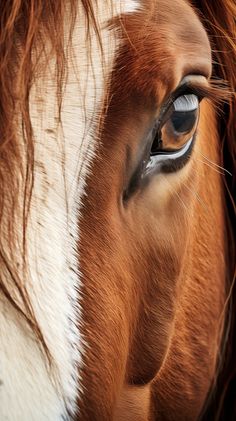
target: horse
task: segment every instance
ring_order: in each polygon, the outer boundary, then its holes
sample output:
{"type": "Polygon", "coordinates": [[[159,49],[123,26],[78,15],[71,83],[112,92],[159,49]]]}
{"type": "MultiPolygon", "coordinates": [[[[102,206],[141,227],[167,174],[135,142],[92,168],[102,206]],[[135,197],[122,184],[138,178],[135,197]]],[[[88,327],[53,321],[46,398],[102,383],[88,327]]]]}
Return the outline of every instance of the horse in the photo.
{"type": "Polygon", "coordinates": [[[235,99],[235,23],[236,7],[233,0],[209,2],[205,0],[56,0],[12,0],[0,3],[0,340],[0,419],[13,421],[74,420],[106,421],[205,420],[235,419],[234,389],[236,378],[234,357],[236,340],[234,271],[235,255],[233,229],[234,207],[233,199],[236,134],[235,99]]]}

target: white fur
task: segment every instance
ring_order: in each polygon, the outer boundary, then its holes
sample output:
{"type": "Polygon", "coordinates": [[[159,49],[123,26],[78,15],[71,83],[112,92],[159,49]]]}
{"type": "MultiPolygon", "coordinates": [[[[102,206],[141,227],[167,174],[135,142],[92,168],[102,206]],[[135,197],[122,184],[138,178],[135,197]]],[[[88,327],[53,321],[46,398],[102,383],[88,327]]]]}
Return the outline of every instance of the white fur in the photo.
{"type": "Polygon", "coordinates": [[[137,1],[129,0],[113,1],[113,10],[107,6],[107,2],[99,0],[96,12],[101,29],[102,40],[106,61],[104,72],[102,70],[101,57],[98,43],[94,34],[92,36],[92,65],[88,62],[84,16],[79,7],[78,18],[73,35],[73,49],[68,58],[70,64],[64,93],[61,113],[62,125],[58,125],[56,109],[55,63],[52,58],[47,70],[42,63],[41,72],[31,90],[30,111],[35,138],[35,177],[27,234],[28,274],[26,285],[35,314],[55,364],[51,374],[47,368],[45,358],[36,339],[30,331],[25,322],[4,298],[0,296],[0,420],[19,421],[52,421],[67,417],[66,407],[74,411],[76,398],[82,393],[79,377],[79,369],[82,363],[83,341],[78,326],[83,323],[79,304],[81,300],[80,293],[81,282],[78,267],[79,214],[87,176],[92,159],[96,151],[96,125],[98,117],[97,112],[101,107],[105,89],[103,75],[108,78],[111,71],[117,46],[114,32],[107,29],[106,24],[115,13],[136,11],[138,5],[137,1]]]}

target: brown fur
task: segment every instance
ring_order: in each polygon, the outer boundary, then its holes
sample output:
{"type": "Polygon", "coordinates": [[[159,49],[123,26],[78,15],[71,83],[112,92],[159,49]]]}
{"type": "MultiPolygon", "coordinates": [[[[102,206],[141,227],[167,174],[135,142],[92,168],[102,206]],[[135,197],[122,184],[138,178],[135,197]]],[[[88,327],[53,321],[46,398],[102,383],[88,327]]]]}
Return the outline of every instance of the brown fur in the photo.
{"type": "MultiPolygon", "coordinates": [[[[134,196],[125,208],[120,199],[133,168],[138,147],[137,141],[164,97],[175,87],[181,72],[192,72],[189,63],[193,63],[196,45],[200,52],[199,61],[206,54],[207,42],[200,20],[208,32],[213,50],[213,77],[226,80],[230,91],[235,91],[236,79],[235,69],[236,51],[234,42],[235,30],[235,5],[232,0],[218,1],[211,4],[206,0],[193,1],[198,18],[188,3],[181,0],[163,1],[143,0],[144,10],[139,16],[124,17],[111,25],[119,26],[123,44],[111,82],[111,97],[101,132],[102,145],[99,149],[87,187],[88,193],[84,205],[80,247],[81,267],[84,279],[84,335],[89,346],[85,355],[82,377],[85,393],[80,404],[83,420],[109,420],[114,416],[116,420],[193,419],[198,417],[207,398],[206,419],[226,416],[233,419],[235,404],[230,398],[235,380],[235,322],[232,316],[229,338],[216,385],[213,381],[217,375],[217,357],[220,352],[223,318],[229,307],[224,305],[233,280],[234,250],[230,226],[225,220],[233,218],[232,202],[234,183],[230,177],[223,178],[200,161],[196,150],[191,163],[191,177],[175,185],[175,189],[163,203],[157,203],[152,199],[157,192],[152,184],[134,196]],[[195,200],[191,190],[197,190],[201,203],[195,200]],[[212,383],[216,395],[207,399],[212,383]],[[130,160],[126,160],[128,144],[130,160]],[[182,55],[183,61],[176,60],[182,55]]],[[[0,269],[10,273],[12,282],[7,285],[0,281],[1,291],[26,319],[47,352],[47,346],[41,334],[24,286],[26,263],[24,240],[27,233],[27,217],[33,185],[33,137],[28,106],[30,87],[37,68],[37,58],[43,53],[43,39],[49,39],[58,64],[58,107],[59,113],[66,63],[64,58],[62,23],[65,1],[26,1],[14,0],[9,7],[9,2],[1,2],[0,63],[0,181],[1,191],[0,206],[1,224],[7,232],[11,252],[11,242],[16,241],[15,221],[17,212],[21,212],[21,219],[17,219],[22,247],[21,273],[13,256],[5,251],[0,240],[0,269]],[[24,144],[19,145],[16,130],[19,120],[23,126],[24,144]],[[37,52],[33,62],[31,51],[37,52]]],[[[202,105],[198,141],[208,158],[234,172],[235,166],[235,97],[226,100],[222,114],[216,114],[211,101],[202,105]]],[[[88,36],[90,25],[96,25],[92,1],[82,0],[88,20],[88,36]]],[[[76,0],[71,2],[71,32],[76,14],[76,0]]],[[[231,292],[231,313],[236,307],[235,287],[231,292]]],[[[198,70],[209,74],[203,62],[198,70]]],[[[217,90],[209,89],[209,97],[213,98],[217,90]]]]}

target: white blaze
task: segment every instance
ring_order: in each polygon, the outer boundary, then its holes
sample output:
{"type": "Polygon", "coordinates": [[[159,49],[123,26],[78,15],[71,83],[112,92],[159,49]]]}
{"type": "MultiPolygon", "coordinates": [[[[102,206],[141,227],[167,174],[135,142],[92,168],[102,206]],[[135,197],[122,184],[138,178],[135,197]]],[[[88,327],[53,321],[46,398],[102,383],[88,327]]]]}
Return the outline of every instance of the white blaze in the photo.
{"type": "Polygon", "coordinates": [[[108,30],[107,22],[116,14],[136,11],[137,1],[113,1],[113,8],[109,7],[106,1],[98,1],[99,6],[95,12],[100,28],[105,61],[103,66],[98,42],[93,30],[91,38],[91,56],[88,54],[85,17],[80,6],[78,12],[72,42],[72,50],[67,58],[69,64],[62,104],[61,115],[62,124],[58,126],[55,78],[55,63],[53,58],[46,69],[41,66],[41,74],[36,79],[31,91],[30,104],[30,111],[34,134],[35,161],[34,186],[31,202],[27,239],[28,267],[29,275],[26,284],[35,315],[55,364],[53,378],[46,367],[45,360],[37,342],[17,313],[4,299],[0,299],[0,419],[12,421],[54,421],[66,416],[66,406],[73,411],[76,399],[81,392],[78,373],[82,363],[83,347],[83,340],[80,335],[78,323],[82,323],[79,304],[81,282],[78,270],[79,257],[77,251],[79,236],[79,212],[89,167],[96,150],[96,130],[99,117],[97,113],[101,109],[105,91],[105,86],[113,66],[116,48],[115,31],[108,30]],[[89,62],[90,56],[93,64],[89,62]]]}

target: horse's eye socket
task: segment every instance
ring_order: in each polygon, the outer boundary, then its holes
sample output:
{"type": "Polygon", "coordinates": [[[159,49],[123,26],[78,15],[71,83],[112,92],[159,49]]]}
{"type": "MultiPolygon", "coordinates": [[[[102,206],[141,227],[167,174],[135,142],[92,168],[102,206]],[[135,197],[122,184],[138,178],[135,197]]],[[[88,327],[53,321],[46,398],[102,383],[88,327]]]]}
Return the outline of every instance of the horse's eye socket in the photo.
{"type": "Polygon", "coordinates": [[[167,171],[174,171],[184,165],[190,155],[193,143],[195,131],[196,131],[199,117],[199,100],[197,96],[193,94],[187,94],[179,97],[174,101],[165,113],[157,129],[155,126],[149,138],[150,149],[149,159],[144,161],[144,175],[153,172],[158,168],[167,171]]]}
{"type": "Polygon", "coordinates": [[[195,138],[195,132],[197,127],[199,114],[199,99],[197,95],[191,93],[180,96],[161,112],[159,118],[155,123],[147,135],[144,144],[145,148],[138,166],[132,176],[128,186],[124,193],[125,201],[129,197],[136,188],[140,181],[148,180],[153,175],[162,172],[168,173],[177,171],[185,165],[191,155],[195,138]]]}
{"type": "Polygon", "coordinates": [[[151,155],[154,155],[165,152],[173,152],[183,147],[189,139],[193,136],[197,126],[199,110],[199,101],[197,96],[193,94],[189,94],[187,95],[182,95],[175,100],[164,117],[164,122],[161,126],[158,132],[155,133],[151,149],[151,155]]]}

